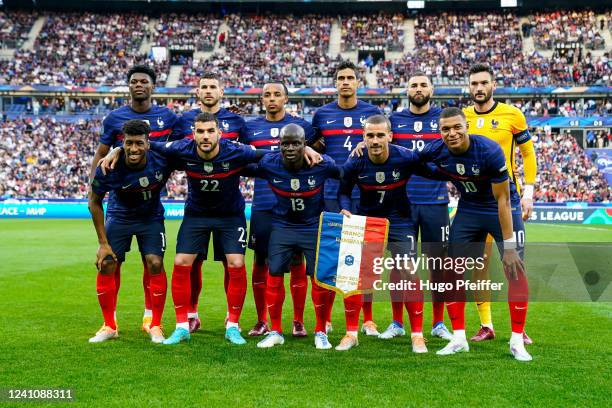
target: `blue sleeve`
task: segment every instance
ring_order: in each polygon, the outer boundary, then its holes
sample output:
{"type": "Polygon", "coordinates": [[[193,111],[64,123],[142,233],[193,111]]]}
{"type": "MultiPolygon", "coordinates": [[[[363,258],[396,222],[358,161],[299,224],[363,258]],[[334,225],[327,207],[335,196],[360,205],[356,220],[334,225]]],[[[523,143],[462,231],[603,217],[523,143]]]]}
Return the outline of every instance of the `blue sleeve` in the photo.
{"type": "Polygon", "coordinates": [[[102,125],[100,140],[100,144],[108,145],[109,146],[113,146],[117,139],[116,134],[113,134],[112,119],[110,115],[109,115],[104,118],[102,125]]]}
{"type": "Polygon", "coordinates": [[[163,156],[171,159],[175,159],[179,157],[180,153],[180,147],[181,141],[164,142],[160,142],[150,141],[150,146],[151,150],[158,153],[163,156]]]}
{"type": "Polygon", "coordinates": [[[104,175],[101,168],[97,166],[94,178],[91,183],[91,188],[94,193],[103,198],[107,193],[113,189],[111,184],[112,184],[110,179],[111,177],[110,173],[106,175],[104,175]]]}
{"type": "Polygon", "coordinates": [[[419,151],[415,149],[414,153],[416,156],[418,161],[424,163],[433,161],[438,154],[437,150],[439,149],[440,141],[434,141],[434,142],[426,144],[423,149],[419,151]]]}
{"type": "Polygon", "coordinates": [[[319,116],[317,111],[313,116],[312,123],[313,135],[312,139],[310,143],[314,143],[321,138],[321,131],[319,125],[320,121],[319,116]]]}
{"type": "Polygon", "coordinates": [[[242,153],[242,157],[245,163],[256,163],[264,156],[271,152],[264,149],[255,149],[251,146],[243,144],[239,144],[238,147],[242,153]]]}
{"type": "Polygon", "coordinates": [[[491,175],[491,182],[496,184],[501,183],[509,179],[508,169],[507,166],[505,156],[500,146],[496,144],[492,145],[489,153],[487,157],[487,173],[491,175]]]}
{"type": "Polygon", "coordinates": [[[306,145],[310,145],[316,141],[315,138],[315,131],[313,127],[310,123],[305,120],[302,120],[300,124],[303,128],[305,133],[305,137],[306,145]]]}
{"type": "Polygon", "coordinates": [[[355,165],[356,161],[352,159],[348,159],[342,168],[341,171],[340,185],[338,191],[338,197],[339,205],[340,209],[346,209],[350,211],[352,207],[351,202],[351,195],[355,182],[355,177],[357,170],[355,165]]]}
{"type": "Polygon", "coordinates": [[[179,140],[193,135],[191,127],[189,123],[186,119],[181,116],[179,117],[175,115],[175,121],[172,130],[172,132],[169,138],[170,141],[179,140]]]}
{"type": "Polygon", "coordinates": [[[254,177],[265,178],[263,168],[258,164],[250,163],[252,164],[249,164],[240,171],[240,175],[244,177],[254,177]]]}
{"type": "Polygon", "coordinates": [[[242,143],[243,144],[249,144],[248,141],[248,137],[246,121],[244,118],[240,117],[241,121],[240,129],[238,131],[238,139],[237,137],[238,142],[242,143]]]}

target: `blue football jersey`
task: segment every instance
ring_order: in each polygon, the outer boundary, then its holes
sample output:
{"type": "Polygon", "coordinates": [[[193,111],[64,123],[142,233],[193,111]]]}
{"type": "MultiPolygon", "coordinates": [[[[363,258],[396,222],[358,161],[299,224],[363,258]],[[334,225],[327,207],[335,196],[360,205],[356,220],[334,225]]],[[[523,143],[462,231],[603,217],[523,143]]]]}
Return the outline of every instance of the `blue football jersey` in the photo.
{"type": "MultiPolygon", "coordinates": [[[[341,109],[336,101],[323,106],[316,111],[313,117],[312,125],[316,133],[316,139],[322,138],[326,144],[325,153],[334,159],[337,165],[341,166],[346,162],[352,150],[356,147],[359,142],[363,141],[363,125],[366,119],[371,116],[382,113],[379,108],[366,102],[359,100],[356,106],[350,109],[341,109]]],[[[325,185],[325,199],[337,200],[338,185],[337,181],[331,180],[325,185]]],[[[358,198],[359,196],[357,189],[353,193],[353,198],[358,198]]]]}
{"type": "Polygon", "coordinates": [[[150,141],[156,141],[163,142],[181,139],[190,135],[191,130],[187,123],[180,118],[171,110],[164,106],[152,106],[149,111],[142,113],[136,112],[129,106],[124,106],[110,112],[103,120],[102,129],[102,133],[99,143],[114,147],[121,145],[124,137],[122,131],[123,124],[127,121],[136,119],[144,121],[148,123],[151,129],[149,136],[150,141]]]}
{"type": "Polygon", "coordinates": [[[249,146],[239,144],[223,139],[219,140],[220,149],[219,154],[210,160],[204,160],[198,155],[195,140],[186,138],[178,141],[163,143],[151,143],[151,149],[159,152],[175,162],[177,167],[186,172],[188,181],[188,195],[185,206],[185,214],[208,216],[221,216],[243,214],[245,206],[244,199],[239,189],[240,177],[239,173],[245,166],[258,160],[256,150],[249,146]]]}
{"type": "MultiPolygon", "coordinates": [[[[407,148],[411,150],[421,150],[428,144],[433,141],[441,138],[439,131],[438,122],[441,109],[437,107],[432,107],[429,111],[423,114],[414,114],[407,109],[400,112],[394,112],[389,118],[392,125],[393,139],[393,143],[407,148]]],[[[418,176],[414,176],[407,182],[407,193],[411,203],[416,204],[443,204],[448,203],[448,191],[446,182],[433,180],[418,176]]]]}
{"type": "Polygon", "coordinates": [[[168,164],[167,160],[161,155],[149,150],[147,154],[147,162],[145,168],[138,170],[132,169],[126,165],[123,151],[114,170],[104,175],[100,167],[96,168],[96,173],[91,185],[92,189],[97,195],[104,197],[107,192],[111,192],[108,202],[106,217],[126,222],[164,220],[164,209],[161,203],[160,194],[173,169],[168,164]]]}
{"type": "Polygon", "coordinates": [[[324,185],[328,179],[339,179],[340,171],[333,159],[326,155],[322,155],[323,161],[312,168],[307,166],[295,172],[288,170],[284,165],[280,152],[264,156],[259,162],[255,171],[256,175],[266,180],[276,197],[276,202],[272,210],[274,224],[288,226],[301,226],[312,227],[318,224],[320,215],[324,208],[324,185]]]}
{"type": "MultiPolygon", "coordinates": [[[[498,207],[492,191],[491,183],[500,183],[509,179],[508,171],[505,157],[501,148],[497,143],[483,136],[475,135],[470,135],[470,147],[463,155],[455,155],[450,152],[442,140],[437,140],[429,144],[421,151],[417,153],[422,160],[435,164],[434,171],[435,175],[451,181],[461,193],[458,207],[465,211],[484,214],[497,214],[498,207]]],[[[521,212],[520,199],[515,185],[510,178],[511,205],[513,213],[521,212]]]]}
{"type": "MultiPolygon", "coordinates": [[[[222,133],[222,138],[233,140],[237,140],[242,137],[243,131],[244,131],[245,121],[241,116],[230,111],[222,107],[215,115],[219,123],[219,127],[222,133]]],[[[183,113],[182,117],[188,125],[191,132],[190,137],[193,137],[194,121],[198,114],[202,113],[201,109],[197,108],[183,113]]]]}
{"type": "Polygon", "coordinates": [[[344,164],[339,196],[341,208],[350,209],[350,193],[355,185],[359,187],[360,195],[358,207],[358,214],[362,215],[388,218],[394,225],[407,223],[410,216],[410,208],[405,186],[409,179],[421,165],[418,157],[413,151],[389,143],[389,156],[386,162],[381,164],[375,164],[369,159],[366,148],[362,157],[352,157],[344,164]]]}
{"type": "MultiPolygon", "coordinates": [[[[314,135],[314,131],[310,123],[301,118],[287,114],[279,121],[270,121],[263,117],[259,117],[246,123],[245,130],[240,139],[241,143],[248,144],[259,149],[264,149],[274,151],[279,148],[279,141],[280,129],[286,125],[293,123],[299,125],[304,128],[306,141],[308,143],[312,142],[314,135]]],[[[274,207],[276,200],[275,196],[266,181],[260,178],[256,178],[254,186],[253,209],[261,211],[270,210],[274,207]]]]}

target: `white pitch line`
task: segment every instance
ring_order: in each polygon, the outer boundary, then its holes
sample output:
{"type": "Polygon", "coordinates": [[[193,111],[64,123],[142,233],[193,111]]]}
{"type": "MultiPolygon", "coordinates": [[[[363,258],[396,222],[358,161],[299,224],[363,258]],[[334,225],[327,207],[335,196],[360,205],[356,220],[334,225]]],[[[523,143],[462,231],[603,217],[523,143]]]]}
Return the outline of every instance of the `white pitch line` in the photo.
{"type": "MultiPolygon", "coordinates": [[[[534,225],[543,226],[558,228],[562,228],[575,229],[579,227],[582,229],[596,231],[612,231],[611,229],[593,227],[583,226],[585,225],[575,224],[579,226],[572,226],[560,224],[548,224],[538,223],[534,223],[530,225],[534,225]]],[[[530,224],[525,224],[528,225],[530,224]]]]}

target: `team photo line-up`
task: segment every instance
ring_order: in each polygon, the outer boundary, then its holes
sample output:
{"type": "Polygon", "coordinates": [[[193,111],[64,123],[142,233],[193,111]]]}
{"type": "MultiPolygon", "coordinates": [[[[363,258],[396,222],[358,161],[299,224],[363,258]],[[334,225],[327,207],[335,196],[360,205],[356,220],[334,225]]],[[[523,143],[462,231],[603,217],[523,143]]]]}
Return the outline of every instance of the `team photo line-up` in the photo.
{"type": "MultiPolygon", "coordinates": [[[[190,339],[190,334],[200,329],[198,301],[202,286],[202,263],[208,256],[209,239],[213,237],[214,259],[223,263],[227,311],[224,337],[234,345],[247,343],[238,324],[247,291],[246,246],[253,250],[252,287],[258,319],[247,336],[263,336],[256,346],[266,348],[283,344],[282,307],[285,297],[284,273],[290,272],[290,288],[294,309],[292,336],[307,337],[303,316],[309,277],[316,321],[314,340],[316,349],[332,349],[327,336],[332,329],[331,314],[336,292],[317,285],[314,274],[319,221],[322,211],[387,218],[389,225],[387,249],[394,255],[414,255],[418,238],[423,244],[421,250],[437,256],[448,243],[448,256],[461,256],[469,242],[481,244],[480,255],[486,254],[483,267],[472,273],[486,278],[493,240],[499,249],[508,284],[508,299],[511,321],[510,353],[520,362],[533,359],[524,346],[533,343],[524,330],[528,304],[528,288],[524,263],[524,223],[532,212],[537,159],[524,115],[515,107],[494,100],[495,75],[485,63],[472,66],[467,79],[473,106],[462,109],[451,107],[443,110],[430,104],[434,90],[429,76],[415,71],[407,80],[409,107],[386,117],[378,108],[357,98],[360,71],[351,61],[343,61],[335,69],[337,100],[318,108],[310,123],[285,111],[289,93],[283,82],[271,81],[263,85],[261,100],[266,114],[246,122],[236,111],[221,107],[224,80],[213,74],[202,74],[197,90],[198,108],[178,116],[170,109],[152,104],[156,75],[148,66],[133,66],[127,74],[131,102],[104,117],[101,139],[91,164],[89,206],[99,243],[96,257],[98,298],[105,323],[89,342],[95,343],[117,338],[116,306],[122,265],[135,235],[142,258],[145,305],[142,327],[154,343],[177,344],[190,339]],[[168,287],[162,258],[167,244],[161,193],[173,171],[185,171],[188,182],[188,194],[177,240],[170,288],[176,314],[176,329],[166,339],[160,326],[168,287]],[[245,202],[239,188],[241,175],[256,179],[248,234],[245,216],[245,202]],[[448,180],[462,194],[451,226],[448,209],[448,180]],[[523,161],[523,175],[517,172],[513,153],[518,145],[523,161]],[[106,215],[102,200],[109,193],[106,215]]],[[[347,332],[335,349],[348,350],[358,345],[358,332],[386,340],[405,335],[403,309],[408,313],[413,353],[428,352],[423,334],[423,293],[418,289],[406,296],[391,296],[393,322],[380,334],[373,319],[371,294],[352,295],[343,299],[347,332]],[[363,323],[360,329],[358,321],[363,310],[363,323]]],[[[451,301],[432,295],[432,335],[449,341],[437,354],[446,355],[469,351],[464,319],[465,293],[459,293],[451,301]],[[452,325],[452,333],[444,324],[445,305],[452,325]]],[[[481,325],[471,342],[495,339],[490,301],[476,301],[481,325]]],[[[407,275],[407,271],[391,270],[391,282],[407,275]]],[[[442,271],[431,270],[434,281],[442,271]]]]}

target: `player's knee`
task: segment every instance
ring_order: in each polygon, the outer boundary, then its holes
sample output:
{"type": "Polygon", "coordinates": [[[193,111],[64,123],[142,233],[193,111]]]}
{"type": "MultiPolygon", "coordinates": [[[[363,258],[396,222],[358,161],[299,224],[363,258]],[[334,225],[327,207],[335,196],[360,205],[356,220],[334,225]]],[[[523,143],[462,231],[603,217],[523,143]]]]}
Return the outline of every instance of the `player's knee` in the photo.
{"type": "Polygon", "coordinates": [[[147,264],[150,274],[155,275],[156,275],[160,274],[163,270],[163,261],[161,257],[151,257],[147,258],[147,264]]]}
{"type": "Polygon", "coordinates": [[[101,273],[105,275],[113,274],[115,271],[117,266],[117,262],[113,260],[104,260],[102,263],[101,267],[100,272],[101,273]]]}
{"type": "Polygon", "coordinates": [[[244,265],[244,259],[241,257],[228,257],[227,259],[227,263],[229,268],[242,268],[244,265]]]}
{"type": "Polygon", "coordinates": [[[185,254],[177,254],[174,260],[174,264],[180,266],[191,266],[193,263],[196,256],[195,255],[185,254]]]}

